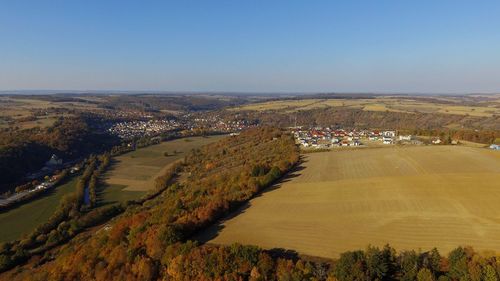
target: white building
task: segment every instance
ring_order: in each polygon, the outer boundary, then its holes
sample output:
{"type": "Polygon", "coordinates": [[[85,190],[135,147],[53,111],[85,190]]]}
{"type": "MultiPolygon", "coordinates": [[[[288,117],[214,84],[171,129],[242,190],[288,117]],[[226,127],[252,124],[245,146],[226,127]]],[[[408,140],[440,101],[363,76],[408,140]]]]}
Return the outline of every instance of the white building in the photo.
{"type": "Polygon", "coordinates": [[[391,144],[393,143],[393,139],[392,137],[384,136],[383,139],[383,144],[391,144]]]}
{"type": "Polygon", "coordinates": [[[399,135],[398,138],[400,141],[411,141],[412,139],[412,135],[399,135]]]}

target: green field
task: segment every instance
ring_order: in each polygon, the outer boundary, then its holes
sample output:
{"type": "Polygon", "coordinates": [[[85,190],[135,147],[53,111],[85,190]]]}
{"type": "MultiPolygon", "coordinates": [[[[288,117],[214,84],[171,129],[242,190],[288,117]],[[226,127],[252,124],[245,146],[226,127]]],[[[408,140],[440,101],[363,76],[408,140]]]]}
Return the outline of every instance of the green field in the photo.
{"type": "Polygon", "coordinates": [[[191,150],[216,141],[221,139],[226,136],[218,135],[220,136],[198,137],[192,137],[173,140],[139,149],[114,158],[114,162],[110,170],[105,174],[104,179],[106,185],[101,193],[100,199],[100,203],[105,204],[124,201],[138,198],[154,187],[154,180],[165,172],[171,164],[182,158],[191,150]],[[167,152],[168,156],[163,155],[167,152]]]}
{"type": "Polygon", "coordinates": [[[35,227],[44,222],[52,215],[58,206],[60,199],[65,195],[74,191],[75,191],[76,177],[48,192],[40,198],[14,208],[0,214],[0,242],[11,241],[19,238],[24,234],[30,233],[35,227]]]}
{"type": "Polygon", "coordinates": [[[293,249],[303,254],[325,257],[335,257],[346,251],[366,248],[369,244],[380,246],[389,243],[398,250],[413,249],[429,250],[434,247],[445,253],[460,245],[470,245],[479,251],[500,249],[500,168],[500,152],[487,149],[459,146],[421,146],[366,149],[305,154],[304,170],[297,171],[291,179],[252,200],[231,218],[213,227],[204,234],[203,240],[218,244],[230,244],[235,242],[258,245],[265,248],[278,248],[293,249]]]}
{"type": "Polygon", "coordinates": [[[137,199],[146,194],[146,191],[135,191],[123,190],[127,187],[124,185],[111,184],[106,184],[100,192],[98,192],[98,206],[102,206],[105,205],[118,203],[137,199]]]}

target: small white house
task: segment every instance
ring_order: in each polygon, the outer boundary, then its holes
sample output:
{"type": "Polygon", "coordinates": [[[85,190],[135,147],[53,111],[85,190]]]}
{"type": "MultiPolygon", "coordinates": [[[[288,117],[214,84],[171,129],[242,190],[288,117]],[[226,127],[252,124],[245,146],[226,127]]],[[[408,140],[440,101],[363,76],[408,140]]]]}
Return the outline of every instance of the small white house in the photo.
{"type": "Polygon", "coordinates": [[[400,141],[411,141],[412,139],[412,135],[399,135],[398,138],[400,141]]]}
{"type": "Polygon", "coordinates": [[[495,150],[500,150],[500,145],[495,144],[491,144],[489,148],[495,150]]]}
{"type": "Polygon", "coordinates": [[[442,141],[438,138],[431,141],[433,142],[431,143],[436,144],[440,144],[442,141]]]}
{"type": "Polygon", "coordinates": [[[393,139],[390,137],[388,137],[384,136],[383,139],[383,144],[391,144],[393,143],[393,139]]]}

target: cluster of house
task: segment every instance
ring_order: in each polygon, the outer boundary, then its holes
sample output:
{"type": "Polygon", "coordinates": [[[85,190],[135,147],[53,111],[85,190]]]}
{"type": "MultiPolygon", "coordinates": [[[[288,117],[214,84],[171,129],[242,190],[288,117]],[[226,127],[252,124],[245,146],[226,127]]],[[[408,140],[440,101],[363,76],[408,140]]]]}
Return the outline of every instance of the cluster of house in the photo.
{"type": "Polygon", "coordinates": [[[179,116],[175,119],[145,119],[129,121],[122,121],[115,123],[110,123],[106,129],[109,133],[113,134],[123,139],[128,140],[145,136],[150,137],[157,136],[169,131],[177,129],[189,130],[204,129],[219,132],[237,132],[247,128],[256,126],[257,125],[243,119],[227,120],[217,114],[203,113],[186,113],[186,114],[179,116]]]}
{"type": "Polygon", "coordinates": [[[186,120],[191,120],[190,124],[191,128],[203,128],[219,132],[237,132],[251,127],[255,127],[257,125],[246,120],[242,119],[230,120],[226,120],[217,114],[210,115],[206,114],[202,116],[190,116],[186,115],[185,117],[191,117],[186,120]]]}
{"type": "Polygon", "coordinates": [[[495,144],[492,144],[488,147],[491,149],[496,150],[500,150],[500,145],[495,144]]]}
{"type": "Polygon", "coordinates": [[[6,198],[2,199],[0,199],[0,207],[4,207],[21,200],[29,194],[31,193],[40,191],[51,188],[54,184],[53,182],[58,178],[54,176],[52,176],[52,177],[37,185],[33,188],[26,190],[14,193],[14,194],[6,198]]]}
{"type": "Polygon", "coordinates": [[[292,131],[298,144],[306,148],[326,148],[342,146],[359,146],[364,144],[363,142],[367,140],[372,141],[379,141],[385,144],[394,144],[397,140],[402,141],[410,141],[414,138],[410,135],[397,135],[396,131],[392,130],[383,131],[369,130],[358,130],[354,129],[350,130],[344,129],[332,129],[328,127],[324,128],[321,127],[311,128],[312,129],[294,128],[292,131]]]}
{"type": "Polygon", "coordinates": [[[114,109],[104,110],[100,109],[102,110],[96,111],[94,113],[104,117],[112,119],[118,118],[123,119],[137,119],[152,119],[154,116],[150,113],[141,111],[131,110],[132,109],[126,110],[122,110],[114,109]]]}
{"type": "Polygon", "coordinates": [[[181,125],[175,120],[156,120],[150,119],[152,120],[143,121],[139,120],[135,121],[129,121],[119,122],[112,125],[107,131],[115,135],[123,139],[132,139],[137,137],[150,136],[155,136],[168,131],[178,128],[181,125]]]}

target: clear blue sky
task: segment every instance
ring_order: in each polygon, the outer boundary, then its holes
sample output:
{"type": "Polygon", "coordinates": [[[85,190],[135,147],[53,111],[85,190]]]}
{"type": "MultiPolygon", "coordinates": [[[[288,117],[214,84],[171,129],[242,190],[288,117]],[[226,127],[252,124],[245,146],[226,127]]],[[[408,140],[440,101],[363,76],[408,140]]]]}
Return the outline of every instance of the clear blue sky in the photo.
{"type": "Polygon", "coordinates": [[[73,0],[55,1],[15,1],[0,1],[0,90],[27,89],[214,91],[265,92],[328,92],[500,92],[500,1],[416,0],[372,1],[296,1],[218,0],[138,1],[79,1],[73,0]]]}

